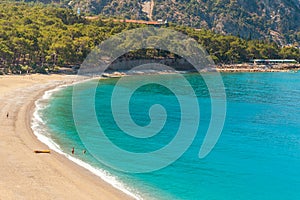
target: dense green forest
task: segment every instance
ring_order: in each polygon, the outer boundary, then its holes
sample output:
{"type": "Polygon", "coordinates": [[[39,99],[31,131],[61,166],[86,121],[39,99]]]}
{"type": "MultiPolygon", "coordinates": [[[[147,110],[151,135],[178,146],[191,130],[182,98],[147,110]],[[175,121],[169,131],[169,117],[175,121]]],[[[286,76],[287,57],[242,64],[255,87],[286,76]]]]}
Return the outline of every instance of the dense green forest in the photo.
{"type": "MultiPolygon", "coordinates": [[[[54,71],[63,66],[79,66],[83,61],[91,50],[112,35],[127,30],[145,26],[131,23],[115,22],[111,19],[107,19],[99,18],[95,20],[88,20],[69,9],[42,5],[19,3],[0,3],[0,73],[13,73],[40,72],[44,73],[54,71]]],[[[228,36],[217,34],[209,30],[204,29],[196,30],[192,28],[170,24],[169,28],[177,30],[186,34],[192,37],[205,47],[212,57],[217,63],[237,63],[246,62],[253,58],[293,58],[299,61],[300,57],[300,50],[294,47],[287,47],[281,48],[275,43],[267,41],[253,40],[247,40],[234,36],[228,36]]],[[[157,52],[151,50],[145,52],[148,58],[153,58],[157,56],[157,52]]]]}

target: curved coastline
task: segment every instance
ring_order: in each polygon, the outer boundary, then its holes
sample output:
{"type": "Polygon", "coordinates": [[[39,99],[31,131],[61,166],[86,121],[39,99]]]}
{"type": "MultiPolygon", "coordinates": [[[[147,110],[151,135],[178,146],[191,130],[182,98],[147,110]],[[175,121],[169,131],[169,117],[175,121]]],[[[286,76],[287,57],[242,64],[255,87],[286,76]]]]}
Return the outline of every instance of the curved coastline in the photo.
{"type": "Polygon", "coordinates": [[[0,114],[1,118],[0,125],[0,158],[2,162],[0,170],[0,199],[57,199],[133,199],[133,197],[115,188],[104,180],[99,178],[89,171],[71,161],[64,156],[52,150],[51,154],[34,154],[33,149],[42,149],[49,148],[38,140],[31,129],[31,121],[35,106],[35,101],[41,97],[45,91],[50,90],[60,85],[71,84],[73,83],[75,76],[54,75],[30,75],[28,76],[6,76],[0,77],[0,103],[1,107],[0,114]]]}
{"type": "MultiPolygon", "coordinates": [[[[67,153],[62,150],[58,144],[49,137],[45,136],[44,134],[39,132],[40,131],[35,128],[39,127],[39,123],[45,124],[42,119],[38,112],[44,109],[46,105],[41,106],[41,101],[48,100],[52,97],[52,95],[61,90],[65,88],[75,84],[79,84],[83,82],[89,81],[96,78],[87,79],[83,81],[74,82],[68,84],[60,85],[54,88],[44,91],[44,94],[34,102],[35,106],[33,108],[32,115],[31,128],[36,136],[38,140],[45,144],[52,150],[65,157],[71,161],[84,168],[97,176],[115,188],[121,191],[137,200],[142,199],[138,194],[134,194],[128,187],[118,180],[118,177],[115,177],[108,172],[99,168],[94,167],[88,163],[67,153]]],[[[96,79],[100,79],[98,77],[96,79]]]]}

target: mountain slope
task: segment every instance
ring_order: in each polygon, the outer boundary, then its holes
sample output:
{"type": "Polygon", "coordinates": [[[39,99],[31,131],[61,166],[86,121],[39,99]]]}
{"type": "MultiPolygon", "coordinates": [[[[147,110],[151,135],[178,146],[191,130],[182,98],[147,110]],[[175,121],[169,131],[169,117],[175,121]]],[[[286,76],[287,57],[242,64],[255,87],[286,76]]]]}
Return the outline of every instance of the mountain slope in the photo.
{"type": "Polygon", "coordinates": [[[188,25],[199,28],[204,27],[215,30],[216,32],[228,34],[239,35],[245,38],[270,38],[280,43],[280,39],[284,43],[288,43],[300,40],[300,5],[299,0],[215,0],[156,0],[155,13],[156,18],[167,18],[177,23],[188,25]]]}
{"type": "MultiPolygon", "coordinates": [[[[292,43],[300,43],[300,0],[153,0],[154,4],[152,16],[153,20],[162,19],[166,19],[174,23],[181,25],[186,25],[198,28],[206,28],[211,29],[218,33],[237,35],[246,38],[270,39],[281,45],[292,43]]],[[[38,2],[58,4],[65,7],[69,7],[75,10],[79,8],[82,14],[101,14],[107,16],[116,16],[131,19],[148,19],[147,13],[143,12],[143,5],[151,0],[24,0],[27,2],[38,2]]]]}

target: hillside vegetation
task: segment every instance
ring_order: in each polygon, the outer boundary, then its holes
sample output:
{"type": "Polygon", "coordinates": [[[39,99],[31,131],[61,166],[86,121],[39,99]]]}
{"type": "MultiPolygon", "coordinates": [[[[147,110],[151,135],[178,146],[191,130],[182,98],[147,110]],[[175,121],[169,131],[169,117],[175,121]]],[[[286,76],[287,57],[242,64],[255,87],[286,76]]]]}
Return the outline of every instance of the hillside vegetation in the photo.
{"type": "Polygon", "coordinates": [[[299,0],[217,0],[156,0],[154,15],[157,18],[167,18],[180,24],[195,27],[203,27],[211,29],[219,33],[229,34],[241,36],[244,38],[259,38],[270,39],[281,45],[288,43],[300,42],[300,4],[299,0]]]}
{"type": "MultiPolygon", "coordinates": [[[[57,70],[58,66],[79,66],[83,61],[91,50],[112,35],[127,30],[139,27],[146,26],[131,23],[113,22],[113,20],[100,18],[90,21],[78,15],[70,9],[62,8],[56,8],[52,6],[36,5],[30,5],[23,3],[0,3],[0,73],[48,72],[57,70]]],[[[281,48],[276,43],[259,40],[245,40],[235,36],[228,36],[217,34],[209,30],[204,29],[196,30],[192,28],[170,24],[169,28],[177,30],[186,34],[198,41],[211,55],[215,62],[220,63],[241,63],[253,58],[294,58],[299,60],[300,56],[299,49],[292,47],[287,47],[281,48]]],[[[163,56],[177,56],[175,55],[167,55],[157,50],[150,49],[133,52],[130,54],[131,58],[139,57],[150,58],[155,58],[163,56]]],[[[126,45],[131,45],[131,40],[125,40],[126,45]]]]}
{"type": "MultiPolygon", "coordinates": [[[[168,20],[179,25],[190,26],[196,28],[207,28],[219,33],[240,36],[246,39],[270,39],[280,45],[291,44],[299,45],[300,41],[300,0],[207,0],[154,0],[154,6],[152,16],[153,20],[161,19],[168,20]]],[[[142,6],[145,2],[151,0],[18,0],[28,2],[39,2],[61,6],[70,8],[76,11],[79,7],[81,11],[85,15],[98,14],[106,16],[116,16],[131,19],[147,19],[147,14],[143,12],[142,6]]]]}

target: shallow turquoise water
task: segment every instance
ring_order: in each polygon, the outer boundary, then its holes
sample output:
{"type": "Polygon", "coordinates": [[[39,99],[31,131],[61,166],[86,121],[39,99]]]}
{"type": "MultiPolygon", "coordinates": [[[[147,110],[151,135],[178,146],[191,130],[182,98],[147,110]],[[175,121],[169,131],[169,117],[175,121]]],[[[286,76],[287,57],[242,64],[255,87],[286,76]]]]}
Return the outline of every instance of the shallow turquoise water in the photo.
{"type": "MultiPolygon", "coordinates": [[[[102,164],[88,153],[84,155],[81,151],[86,148],[82,143],[75,129],[72,111],[72,86],[53,94],[46,108],[40,111],[41,117],[47,125],[46,129],[51,133],[51,137],[65,152],[70,153],[72,147],[75,147],[75,156],[97,167],[107,170],[133,191],[147,199],[239,199],[243,200],[256,199],[300,199],[300,73],[237,73],[235,74],[222,74],[227,96],[227,112],[225,124],[221,137],[212,152],[204,159],[198,159],[199,150],[208,127],[211,113],[211,103],[208,91],[204,82],[200,76],[193,74],[184,75],[192,85],[197,96],[201,112],[200,127],[193,143],[180,159],[167,167],[155,172],[138,174],[123,173],[112,169],[102,164]]],[[[95,105],[98,119],[107,137],[121,148],[134,152],[149,152],[164,146],[175,136],[180,120],[180,108],[174,94],[164,87],[154,84],[141,87],[133,95],[130,102],[130,111],[133,119],[140,127],[149,124],[149,109],[151,105],[159,103],[164,106],[168,114],[167,122],[159,134],[152,138],[140,139],[129,137],[120,130],[116,124],[112,115],[110,105],[111,93],[118,79],[100,80],[97,90],[95,105]]],[[[88,131],[90,127],[88,121],[82,124],[88,131]]],[[[86,90],[90,90],[89,83],[84,83],[86,90]]],[[[93,141],[93,134],[89,138],[93,141]]]]}

